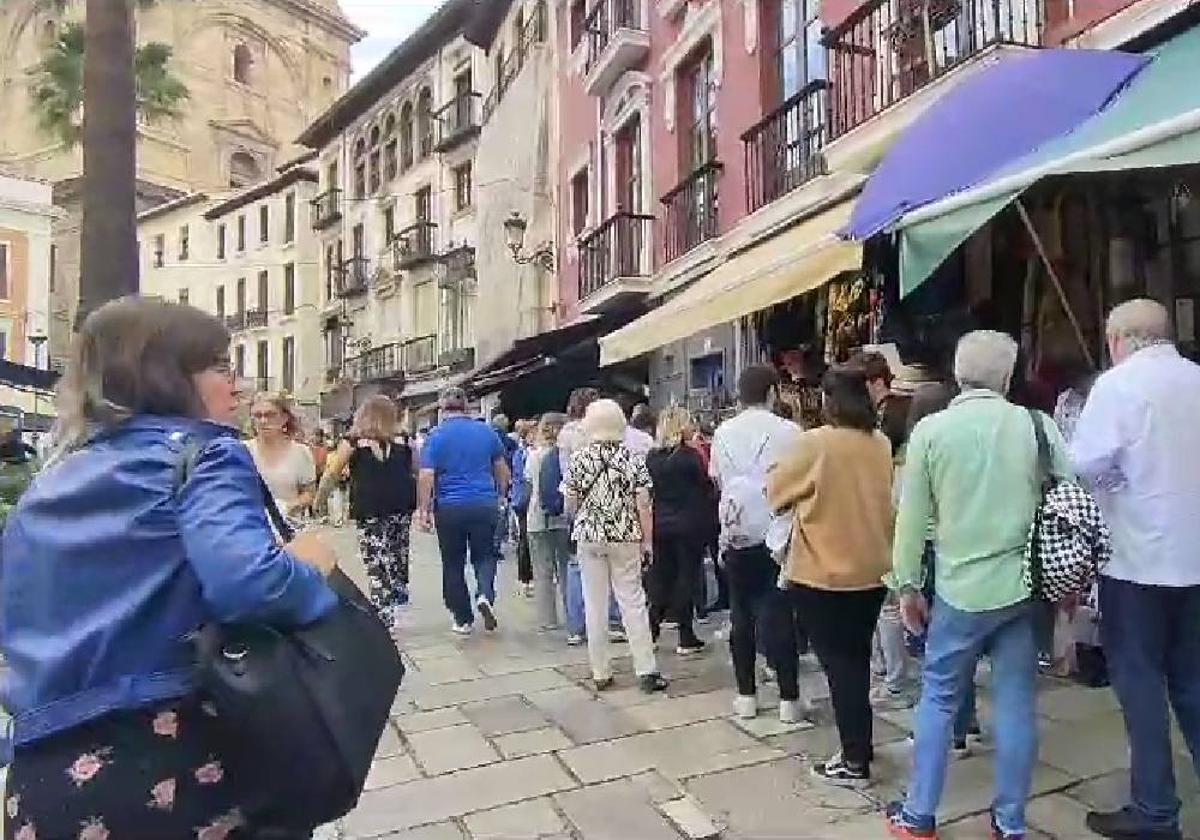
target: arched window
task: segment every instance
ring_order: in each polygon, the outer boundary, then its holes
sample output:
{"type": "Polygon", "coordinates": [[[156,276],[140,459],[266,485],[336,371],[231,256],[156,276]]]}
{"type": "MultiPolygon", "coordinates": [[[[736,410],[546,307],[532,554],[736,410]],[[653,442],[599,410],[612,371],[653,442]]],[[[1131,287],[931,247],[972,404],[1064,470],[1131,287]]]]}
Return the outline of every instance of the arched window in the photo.
{"type": "Polygon", "coordinates": [[[418,98],[417,113],[417,133],[419,140],[419,155],[423,159],[432,153],[434,142],[433,132],[432,99],[432,91],[427,87],[422,89],[418,98]]]}
{"type": "Polygon", "coordinates": [[[366,196],[367,175],[366,144],[364,137],[359,137],[354,146],[353,162],[354,192],[354,197],[360,199],[366,196]]]}
{"type": "Polygon", "coordinates": [[[244,44],[239,44],[234,48],[233,55],[233,72],[234,80],[242,84],[248,85],[251,84],[251,71],[253,63],[253,58],[249,47],[244,44]]]}
{"type": "Polygon", "coordinates": [[[382,173],[381,168],[381,151],[379,147],[381,136],[381,129],[377,123],[370,131],[370,144],[368,169],[369,187],[371,194],[377,192],[381,184],[382,173]]]}
{"type": "Polygon", "coordinates": [[[238,151],[233,153],[230,159],[230,174],[229,181],[231,187],[238,188],[250,185],[259,181],[262,175],[259,163],[255,157],[246,151],[238,151]]]}
{"type": "Polygon", "coordinates": [[[383,131],[385,144],[384,149],[384,162],[385,178],[389,181],[395,178],[399,172],[398,155],[398,142],[395,136],[396,130],[395,114],[389,113],[385,121],[383,131]]]}
{"type": "Polygon", "coordinates": [[[381,136],[381,132],[380,127],[377,125],[371,129],[370,136],[370,145],[372,149],[376,148],[379,144],[381,136]]]}
{"type": "Polygon", "coordinates": [[[401,169],[406,170],[412,166],[414,157],[414,144],[413,107],[411,103],[405,103],[401,110],[400,123],[400,141],[401,169]]]}

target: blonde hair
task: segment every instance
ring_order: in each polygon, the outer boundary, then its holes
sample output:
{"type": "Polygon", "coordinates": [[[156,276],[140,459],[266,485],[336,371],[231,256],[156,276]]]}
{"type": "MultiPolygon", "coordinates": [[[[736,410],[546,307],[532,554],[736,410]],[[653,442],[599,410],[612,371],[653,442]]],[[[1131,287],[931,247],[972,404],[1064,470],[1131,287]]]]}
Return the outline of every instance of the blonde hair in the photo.
{"type": "Polygon", "coordinates": [[[672,406],[662,411],[659,417],[656,433],[656,441],[659,447],[666,448],[674,448],[687,442],[688,433],[694,429],[694,422],[690,414],[685,408],[678,406],[672,406]]]}
{"type": "Polygon", "coordinates": [[[283,433],[290,438],[296,436],[300,429],[300,425],[291,398],[280,392],[259,392],[254,397],[251,403],[251,412],[256,405],[267,404],[279,411],[284,418],[283,433]]]}
{"type": "Polygon", "coordinates": [[[555,446],[560,432],[568,421],[568,417],[562,413],[550,412],[543,415],[538,423],[537,432],[542,444],[546,446],[555,446]]]}
{"type": "Polygon", "coordinates": [[[518,439],[524,442],[528,443],[530,437],[536,433],[538,426],[538,422],[534,420],[523,419],[517,420],[514,426],[514,432],[518,439]]]}
{"type": "Polygon", "coordinates": [[[1159,301],[1147,298],[1138,298],[1124,302],[1113,309],[1109,314],[1106,325],[1107,336],[1124,340],[1131,352],[1147,347],[1171,342],[1171,325],[1169,312],[1159,301]]]}
{"type": "Polygon", "coordinates": [[[397,435],[398,411],[394,402],[386,396],[377,395],[370,398],[360,405],[355,414],[351,431],[351,436],[382,442],[389,442],[397,435]]]}
{"type": "Polygon", "coordinates": [[[623,440],[627,427],[627,423],[624,412],[616,401],[609,399],[599,399],[587,406],[582,422],[583,429],[590,442],[619,442],[623,440]]]}

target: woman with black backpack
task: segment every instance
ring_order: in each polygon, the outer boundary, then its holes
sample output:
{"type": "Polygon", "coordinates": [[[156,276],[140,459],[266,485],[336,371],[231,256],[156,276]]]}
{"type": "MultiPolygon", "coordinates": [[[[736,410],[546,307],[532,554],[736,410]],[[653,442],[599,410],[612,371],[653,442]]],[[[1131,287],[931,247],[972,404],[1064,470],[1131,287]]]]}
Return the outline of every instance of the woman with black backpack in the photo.
{"type": "Polygon", "coordinates": [[[406,437],[399,434],[397,410],[391,399],[380,395],[368,399],[357,410],[350,433],[330,456],[318,492],[316,505],[322,504],[348,466],[350,477],[350,517],[358,523],[360,551],[367,572],[370,599],[385,625],[393,627],[400,621],[399,609],[409,602],[409,556],[412,515],[416,507],[416,482],[413,453],[406,437]]]}

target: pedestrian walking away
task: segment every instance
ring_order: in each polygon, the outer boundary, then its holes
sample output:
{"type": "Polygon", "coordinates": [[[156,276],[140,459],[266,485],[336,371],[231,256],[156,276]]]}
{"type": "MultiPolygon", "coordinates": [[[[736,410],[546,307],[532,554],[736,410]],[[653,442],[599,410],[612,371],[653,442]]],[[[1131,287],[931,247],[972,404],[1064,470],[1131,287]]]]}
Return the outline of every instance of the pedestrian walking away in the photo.
{"type": "Polygon", "coordinates": [[[513,433],[517,446],[512,459],[512,478],[508,495],[512,521],[516,527],[512,528],[518,567],[517,578],[525,597],[533,597],[533,573],[528,530],[528,511],[530,503],[530,485],[527,475],[527,464],[538,426],[537,420],[518,420],[513,433]]]}
{"type": "Polygon", "coordinates": [[[1091,831],[1118,840],[1180,840],[1180,803],[1175,784],[1169,708],[1173,711],[1195,765],[1200,769],[1200,567],[1200,422],[1200,367],[1181,356],[1171,341],[1169,312],[1156,301],[1139,299],[1117,306],[1109,316],[1105,335],[1114,366],[1097,379],[1074,429],[1070,454],[1080,476],[1094,493],[1112,533],[1113,556],[1100,576],[1100,631],[1111,680],[1123,713],[1131,754],[1129,805],[1115,812],[1091,812],[1086,819],[1091,831]]]}
{"type": "MultiPolygon", "coordinates": [[[[768,501],[773,511],[789,511],[792,520],[791,537],[784,564],[783,578],[794,621],[804,627],[828,680],[841,748],[832,758],[813,766],[814,775],[835,785],[860,786],[871,781],[873,717],[870,701],[871,642],[885,595],[883,580],[891,565],[892,502],[892,453],[888,438],[876,428],[876,414],[867,390],[864,371],[851,367],[834,367],[823,378],[824,408],[827,425],[802,433],[767,476],[768,501]]],[[[781,686],[795,683],[798,658],[781,656],[777,664],[781,686]]]]}
{"type": "Polygon", "coordinates": [[[665,690],[666,682],[658,672],[642,580],[642,562],[652,549],[651,479],[644,460],[630,452],[622,442],[626,431],[625,415],[618,404],[611,400],[599,400],[588,406],[582,427],[589,443],[573,454],[562,483],[567,506],[574,515],[573,536],[578,545],[588,637],[587,644],[596,689],[605,690],[613,685],[607,629],[610,592],[615,596],[628,637],[634,668],[640,688],[647,693],[665,690]]]}
{"type": "Polygon", "coordinates": [[[981,655],[989,654],[995,723],[994,794],[991,810],[993,835],[1000,840],[1025,837],[1025,812],[1037,751],[1035,712],[1036,655],[1030,594],[1022,574],[1027,539],[1040,501],[1042,481],[1034,422],[1042,424],[1050,450],[1050,470],[1057,479],[1072,478],[1064,444],[1050,417],[1010,403],[1007,398],[1017,358],[1017,343],[1006,334],[980,330],[963,336],[957,347],[953,369],[961,391],[943,411],[928,416],[915,425],[908,443],[895,535],[891,587],[900,595],[901,615],[909,632],[926,635],[922,693],[916,710],[912,774],[906,798],[887,807],[887,823],[894,837],[933,838],[955,725],[981,655]],[[934,604],[929,604],[922,592],[922,562],[932,522],[934,604]]]}
{"type": "Polygon", "coordinates": [[[535,443],[528,456],[525,479],[529,487],[528,526],[529,545],[534,583],[534,598],[540,629],[546,631],[558,629],[560,612],[564,620],[567,613],[567,592],[570,533],[561,489],[562,479],[561,461],[557,443],[558,435],[566,421],[566,415],[549,412],[541,418],[535,438],[535,443]]]}
{"type": "Polygon", "coordinates": [[[194,651],[187,641],[201,626],[219,623],[263,623],[284,631],[318,621],[336,607],[336,597],[323,578],[334,568],[334,553],[310,532],[281,547],[269,526],[254,462],[235,432],[240,401],[229,357],[230,336],[223,322],[189,306],[140,298],[127,298],[104,305],[85,320],[62,384],[62,403],[51,462],[32,484],[9,517],[0,566],[0,649],[7,664],[2,703],[10,715],[13,752],[6,788],[6,836],[20,838],[169,838],[258,835],[289,817],[287,802],[254,803],[263,781],[247,770],[234,776],[215,722],[194,693],[194,651]],[[189,470],[182,469],[185,452],[194,450],[189,470]]]}
{"type": "Polygon", "coordinates": [[[343,471],[348,468],[350,476],[351,518],[358,524],[360,554],[367,573],[369,596],[382,621],[391,628],[400,623],[400,609],[409,602],[409,562],[412,515],[416,505],[416,476],[412,451],[406,439],[399,434],[397,409],[394,402],[386,396],[378,395],[368,399],[357,410],[351,430],[330,456],[316,496],[316,506],[320,508],[336,485],[343,471]]]}
{"type": "Polygon", "coordinates": [[[496,630],[495,585],[497,558],[493,541],[510,477],[505,450],[500,435],[489,425],[466,416],[467,398],[461,388],[451,387],[442,393],[439,403],[442,419],[423,445],[418,486],[418,522],[424,530],[436,529],[442,562],[444,602],[453,619],[452,631],[469,635],[474,625],[472,602],[465,575],[468,550],[478,589],[474,604],[487,630],[496,630]]]}

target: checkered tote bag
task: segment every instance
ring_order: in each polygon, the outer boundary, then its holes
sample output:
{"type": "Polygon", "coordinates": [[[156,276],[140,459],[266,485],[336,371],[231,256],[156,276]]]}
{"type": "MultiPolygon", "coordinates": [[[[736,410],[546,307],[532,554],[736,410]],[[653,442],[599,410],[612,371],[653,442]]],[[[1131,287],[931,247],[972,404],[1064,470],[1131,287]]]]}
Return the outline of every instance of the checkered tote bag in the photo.
{"type": "Polygon", "coordinates": [[[1024,580],[1034,598],[1057,604],[1073,596],[1087,594],[1100,569],[1111,556],[1110,535],[1098,505],[1087,491],[1074,482],[1058,480],[1053,477],[1049,442],[1038,411],[1030,410],[1038,451],[1038,468],[1042,483],[1042,498],[1031,527],[1025,553],[1024,580]]]}

